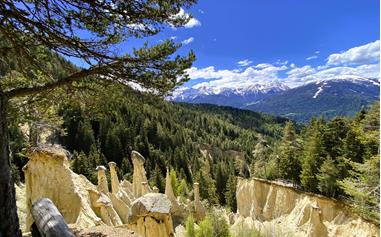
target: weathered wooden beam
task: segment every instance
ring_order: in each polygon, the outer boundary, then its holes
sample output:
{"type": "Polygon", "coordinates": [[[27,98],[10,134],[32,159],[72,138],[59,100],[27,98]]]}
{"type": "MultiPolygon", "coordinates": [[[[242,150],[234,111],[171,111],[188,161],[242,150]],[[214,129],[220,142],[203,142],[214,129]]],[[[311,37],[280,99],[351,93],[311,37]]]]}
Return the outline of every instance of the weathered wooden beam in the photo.
{"type": "Polygon", "coordinates": [[[34,224],[35,224],[42,237],[75,237],[73,233],[69,229],[63,217],[57,208],[50,199],[44,198],[36,201],[32,204],[31,213],[34,220],[34,224]]]}

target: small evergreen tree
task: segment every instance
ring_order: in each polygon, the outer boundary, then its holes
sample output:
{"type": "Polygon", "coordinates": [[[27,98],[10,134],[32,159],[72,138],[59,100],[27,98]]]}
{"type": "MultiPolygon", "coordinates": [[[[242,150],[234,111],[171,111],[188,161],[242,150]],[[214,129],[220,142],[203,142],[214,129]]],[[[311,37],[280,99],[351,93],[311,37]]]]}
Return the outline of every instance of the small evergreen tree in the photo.
{"type": "Polygon", "coordinates": [[[306,139],[302,155],[302,168],[300,178],[302,186],[306,189],[312,191],[317,191],[317,187],[318,181],[316,176],[323,161],[325,156],[323,147],[322,142],[322,135],[321,131],[323,126],[320,122],[316,120],[312,120],[310,124],[306,133],[306,139]]]}
{"type": "Polygon", "coordinates": [[[188,237],[196,237],[196,231],[194,225],[194,221],[195,223],[193,216],[191,215],[189,215],[186,220],[185,223],[185,236],[188,237]]]}
{"type": "Polygon", "coordinates": [[[216,185],[215,181],[211,176],[211,167],[208,159],[205,159],[201,168],[196,178],[200,184],[200,196],[204,199],[208,200],[209,202],[213,204],[217,204],[218,200],[216,190],[216,185]]]}
{"type": "Polygon", "coordinates": [[[294,126],[292,122],[287,122],[285,126],[282,139],[279,145],[279,172],[281,177],[290,180],[297,184],[299,180],[300,170],[299,153],[298,155],[299,150],[299,146],[297,142],[296,137],[294,126]]]}
{"type": "Polygon", "coordinates": [[[232,212],[236,212],[237,210],[236,190],[237,183],[237,179],[234,175],[230,175],[227,182],[225,196],[226,204],[230,209],[232,212]]]}
{"type": "Polygon", "coordinates": [[[343,189],[346,194],[350,196],[351,199],[354,204],[354,210],[358,213],[364,217],[379,221],[380,213],[379,215],[380,191],[380,158],[377,154],[363,164],[361,163],[351,162],[351,165],[354,171],[351,171],[351,175],[343,180],[338,182],[339,186],[343,189]]]}
{"type": "Polygon", "coordinates": [[[337,192],[337,186],[336,181],[339,176],[339,172],[340,172],[336,167],[336,165],[332,158],[328,157],[323,163],[321,167],[317,176],[318,182],[318,187],[319,191],[325,195],[332,197],[334,197],[337,192]]]}

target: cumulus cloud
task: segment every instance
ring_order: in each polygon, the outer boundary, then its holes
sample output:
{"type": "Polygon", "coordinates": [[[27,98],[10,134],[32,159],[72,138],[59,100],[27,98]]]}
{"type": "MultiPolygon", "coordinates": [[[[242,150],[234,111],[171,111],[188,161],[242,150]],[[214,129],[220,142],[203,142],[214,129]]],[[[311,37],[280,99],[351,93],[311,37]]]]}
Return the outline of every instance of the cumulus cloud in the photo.
{"type": "Polygon", "coordinates": [[[252,61],[248,60],[249,59],[245,59],[237,62],[238,66],[245,67],[250,65],[251,63],[252,65],[252,61]]]}
{"type": "Polygon", "coordinates": [[[188,73],[191,79],[209,79],[209,81],[196,84],[192,87],[196,89],[203,87],[213,88],[216,90],[223,88],[243,88],[251,86],[257,84],[266,84],[278,81],[279,77],[277,72],[283,71],[288,69],[286,65],[278,66],[271,64],[263,64],[258,67],[256,66],[252,66],[248,67],[244,70],[218,70],[213,66],[208,67],[204,68],[199,68],[193,67],[188,70],[188,73]]]}
{"type": "Polygon", "coordinates": [[[327,64],[330,65],[352,65],[367,64],[377,62],[379,61],[380,53],[380,41],[378,40],[367,44],[352,48],[344,52],[331,54],[327,59],[327,64]]]}
{"type": "Polygon", "coordinates": [[[328,79],[332,79],[334,78],[339,79],[343,79],[354,76],[369,78],[379,78],[380,67],[378,63],[374,64],[367,64],[356,66],[342,66],[330,67],[326,66],[312,67],[308,65],[301,67],[297,67],[285,73],[289,76],[284,80],[287,85],[291,87],[296,87],[308,83],[328,79]]]}
{"type": "MultiPolygon", "coordinates": [[[[378,78],[380,74],[380,70],[379,59],[375,59],[374,55],[370,57],[369,56],[373,54],[379,55],[379,53],[369,53],[374,52],[376,47],[374,42],[367,45],[353,48],[341,53],[339,57],[334,56],[340,63],[339,65],[333,64],[334,60],[331,54],[327,63],[322,65],[317,66],[307,65],[299,66],[294,63],[289,64],[288,61],[278,61],[274,63],[260,63],[256,65],[249,66],[252,62],[247,59],[237,62],[238,67],[232,70],[222,69],[217,69],[213,66],[202,68],[191,67],[188,71],[191,79],[201,79],[208,80],[201,83],[195,84],[192,88],[208,87],[217,90],[224,88],[241,88],[248,87],[255,84],[268,84],[274,82],[281,82],[290,87],[296,87],[304,84],[327,79],[343,79],[354,76],[369,78],[378,78]],[[347,54],[356,55],[356,57],[349,57],[347,54]],[[366,55],[361,57],[360,52],[366,55]],[[242,68],[243,65],[248,67],[242,68]],[[373,61],[369,59],[373,57],[373,61]],[[345,63],[341,63],[346,59],[345,63]]],[[[317,51],[315,54],[319,54],[317,51]]]]}
{"type": "Polygon", "coordinates": [[[187,45],[193,42],[194,41],[194,37],[189,37],[189,38],[184,40],[181,42],[183,45],[187,45]]]}

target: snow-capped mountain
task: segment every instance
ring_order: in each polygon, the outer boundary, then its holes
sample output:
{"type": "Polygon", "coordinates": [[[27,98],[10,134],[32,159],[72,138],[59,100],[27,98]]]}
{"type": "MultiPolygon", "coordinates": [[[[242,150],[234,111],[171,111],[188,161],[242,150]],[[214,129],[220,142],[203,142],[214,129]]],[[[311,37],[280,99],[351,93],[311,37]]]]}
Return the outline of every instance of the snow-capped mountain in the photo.
{"type": "Polygon", "coordinates": [[[290,88],[285,85],[278,82],[275,82],[267,84],[253,84],[246,87],[242,87],[238,86],[234,88],[222,87],[197,86],[191,87],[181,87],[174,91],[172,96],[168,99],[176,102],[199,103],[206,103],[229,106],[241,108],[249,104],[262,99],[273,96],[281,92],[288,90],[290,88]]]}
{"type": "Polygon", "coordinates": [[[308,121],[311,117],[323,115],[328,119],[338,115],[348,116],[352,116],[363,107],[368,105],[379,99],[380,87],[380,83],[378,79],[372,79],[349,75],[339,78],[335,78],[319,80],[296,88],[290,88],[285,85],[278,82],[267,84],[254,84],[249,86],[243,87],[238,86],[234,88],[221,87],[195,86],[190,88],[184,87],[177,89],[169,99],[176,102],[199,103],[205,103],[229,106],[267,113],[287,117],[299,121],[308,121]]]}
{"type": "Polygon", "coordinates": [[[245,108],[248,109],[286,117],[299,121],[308,121],[311,117],[323,115],[328,119],[339,115],[348,116],[352,116],[363,107],[368,105],[379,99],[380,91],[380,82],[376,79],[371,79],[354,76],[347,76],[340,78],[326,79],[311,83],[279,93],[277,96],[260,100],[246,106],[245,108]]]}

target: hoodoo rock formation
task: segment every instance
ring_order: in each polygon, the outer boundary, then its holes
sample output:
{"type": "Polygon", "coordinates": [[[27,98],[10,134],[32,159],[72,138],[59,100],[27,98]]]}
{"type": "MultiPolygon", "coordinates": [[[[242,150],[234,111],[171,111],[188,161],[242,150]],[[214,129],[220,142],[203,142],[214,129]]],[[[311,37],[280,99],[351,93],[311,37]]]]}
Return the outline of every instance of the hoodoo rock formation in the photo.
{"type": "Polygon", "coordinates": [[[205,217],[206,213],[205,209],[202,204],[200,198],[199,187],[199,183],[194,183],[193,187],[194,189],[194,216],[196,219],[197,220],[201,220],[205,217]]]}
{"type": "Polygon", "coordinates": [[[147,181],[146,173],[144,167],[145,158],[139,153],[135,151],[132,151],[132,155],[133,171],[133,184],[132,182],[133,188],[133,192],[134,196],[138,198],[139,197],[150,191],[147,188],[148,179],[147,181]]]}
{"type": "Polygon", "coordinates": [[[102,220],[93,210],[89,192],[88,190],[93,190],[96,192],[97,188],[83,176],[76,174],[70,170],[70,165],[67,158],[65,150],[54,147],[47,147],[43,148],[35,148],[28,153],[29,162],[23,168],[25,175],[26,199],[26,230],[29,230],[33,222],[33,219],[30,212],[33,201],[43,198],[50,198],[61,213],[67,223],[74,223],[85,228],[101,224],[102,220]]]}
{"type": "Polygon", "coordinates": [[[355,215],[346,204],[317,194],[307,193],[300,191],[281,183],[257,179],[246,180],[239,178],[237,186],[237,191],[236,195],[237,199],[238,218],[232,228],[236,230],[243,224],[253,226],[266,236],[280,235],[305,236],[315,237],[334,236],[349,236],[364,237],[379,236],[379,227],[355,215]]]}
{"type": "MultiPolygon", "coordinates": [[[[100,166],[96,168],[98,175],[98,185],[94,185],[83,176],[75,173],[70,169],[70,164],[65,150],[55,146],[42,147],[30,149],[27,156],[29,160],[23,169],[25,173],[25,188],[17,186],[18,211],[24,230],[28,231],[34,221],[30,212],[32,203],[40,198],[48,198],[52,201],[64,218],[66,224],[74,224],[76,228],[83,229],[100,225],[117,226],[121,228],[129,228],[146,237],[152,236],[165,237],[174,236],[172,218],[183,219],[188,213],[192,212],[192,203],[181,203],[174,194],[168,173],[166,187],[166,194],[160,194],[158,188],[149,186],[144,168],[144,158],[138,152],[132,151],[132,159],[134,167],[133,182],[126,180],[119,181],[116,164],[109,162],[111,191],[109,189],[105,166],[100,166]]],[[[199,196],[195,197],[195,206],[200,206],[199,196]]]]}
{"type": "Polygon", "coordinates": [[[170,212],[171,206],[171,202],[165,194],[155,193],[148,193],[137,199],[133,202],[129,213],[128,220],[128,227],[135,231],[143,236],[149,237],[153,236],[164,237],[169,237],[174,236],[172,220],[170,212]]]}

